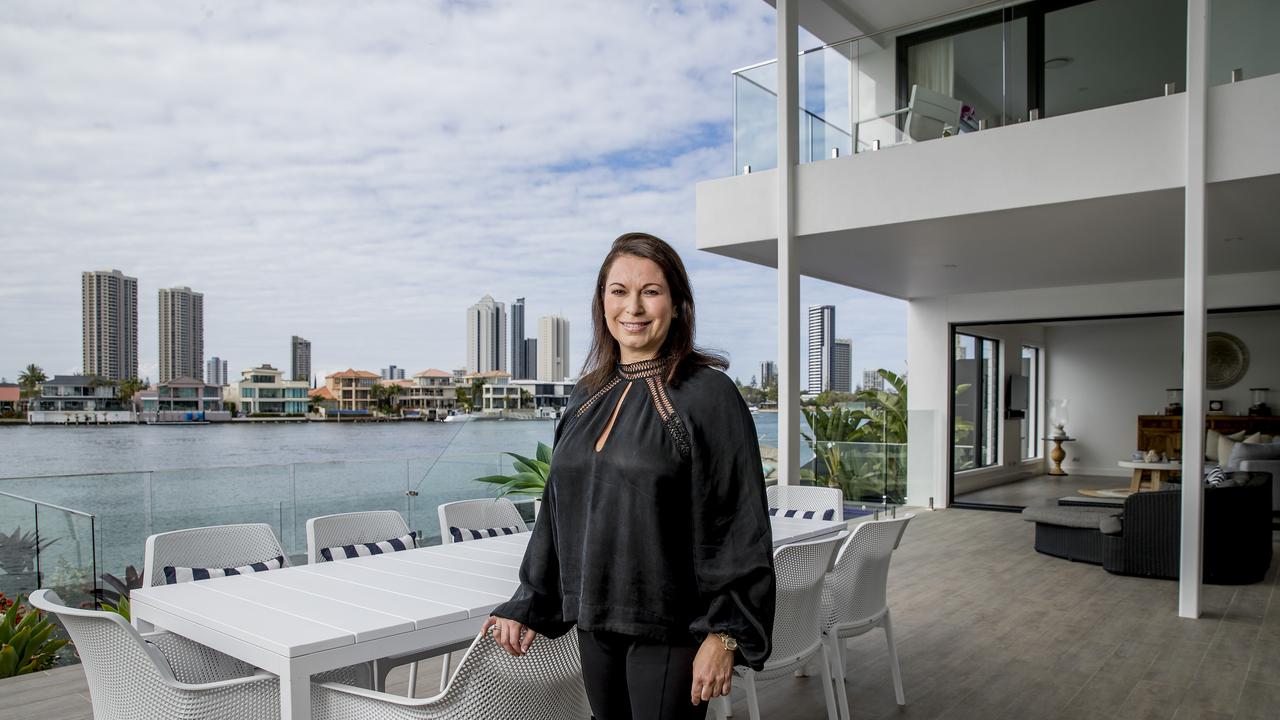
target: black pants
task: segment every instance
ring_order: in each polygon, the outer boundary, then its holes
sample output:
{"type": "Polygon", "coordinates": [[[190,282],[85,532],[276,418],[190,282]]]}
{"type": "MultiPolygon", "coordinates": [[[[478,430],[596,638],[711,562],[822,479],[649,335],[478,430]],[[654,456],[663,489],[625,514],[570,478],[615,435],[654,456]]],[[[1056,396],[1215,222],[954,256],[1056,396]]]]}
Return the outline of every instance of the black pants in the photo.
{"type": "Polygon", "coordinates": [[[696,706],[691,704],[692,668],[698,646],[671,646],[644,639],[612,633],[579,630],[578,634],[586,691],[595,720],[704,720],[709,703],[705,701],[696,706]]]}

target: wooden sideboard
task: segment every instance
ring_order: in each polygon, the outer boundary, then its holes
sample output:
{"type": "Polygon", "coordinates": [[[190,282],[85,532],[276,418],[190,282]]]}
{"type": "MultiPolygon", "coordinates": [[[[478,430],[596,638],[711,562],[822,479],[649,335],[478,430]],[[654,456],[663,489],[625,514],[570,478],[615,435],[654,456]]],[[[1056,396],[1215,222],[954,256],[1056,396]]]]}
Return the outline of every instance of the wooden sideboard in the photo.
{"type": "MultiPolygon", "coordinates": [[[[1138,417],[1137,449],[1141,451],[1152,449],[1167,454],[1172,458],[1181,458],[1181,443],[1182,417],[1170,415],[1144,415],[1138,417]]],[[[1257,432],[1273,435],[1280,435],[1280,416],[1267,416],[1206,415],[1206,427],[1224,434],[1230,434],[1242,431],[1251,434],[1257,432]]]]}

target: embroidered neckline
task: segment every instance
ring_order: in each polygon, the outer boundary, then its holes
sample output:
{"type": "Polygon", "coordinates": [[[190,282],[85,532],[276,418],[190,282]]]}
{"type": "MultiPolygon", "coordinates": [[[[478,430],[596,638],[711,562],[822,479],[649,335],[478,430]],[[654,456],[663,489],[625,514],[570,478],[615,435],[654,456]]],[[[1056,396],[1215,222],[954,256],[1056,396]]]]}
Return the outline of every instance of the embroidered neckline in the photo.
{"type": "Polygon", "coordinates": [[[666,372],[671,359],[667,357],[660,357],[629,363],[620,363],[616,366],[618,375],[625,379],[641,379],[661,376],[666,372]]]}

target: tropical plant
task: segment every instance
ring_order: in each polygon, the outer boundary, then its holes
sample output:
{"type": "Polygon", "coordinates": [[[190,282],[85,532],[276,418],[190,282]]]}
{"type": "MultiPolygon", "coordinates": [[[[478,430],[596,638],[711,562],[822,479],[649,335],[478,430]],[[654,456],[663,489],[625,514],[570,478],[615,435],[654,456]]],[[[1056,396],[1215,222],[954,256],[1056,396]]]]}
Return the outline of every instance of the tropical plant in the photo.
{"type": "Polygon", "coordinates": [[[501,485],[496,496],[501,497],[510,494],[530,496],[540,499],[544,492],[552,458],[552,448],[539,441],[535,458],[530,458],[511,452],[503,452],[515,459],[513,464],[516,474],[512,476],[500,475],[493,475],[475,478],[475,481],[501,485]]]}
{"type": "Polygon", "coordinates": [[[127,403],[140,391],[147,389],[147,387],[142,380],[135,378],[129,378],[119,383],[119,388],[118,395],[121,402],[127,403]]]}
{"type": "Polygon", "coordinates": [[[900,445],[907,442],[907,385],[904,378],[881,368],[878,372],[890,390],[863,389],[853,395],[853,400],[863,406],[857,408],[825,407],[803,407],[802,411],[813,433],[803,435],[811,445],[816,457],[813,469],[802,471],[802,479],[814,484],[824,483],[828,486],[841,488],[846,499],[880,498],[893,493],[890,484],[899,485],[905,476],[905,458],[899,451],[889,452],[888,445],[900,445]],[[868,452],[870,444],[880,446],[880,452],[868,452]]]}
{"type": "Polygon", "coordinates": [[[0,569],[7,574],[15,575],[34,572],[36,556],[56,542],[58,538],[42,538],[34,531],[23,532],[20,527],[9,534],[0,533],[0,569]]]}
{"type": "Polygon", "coordinates": [[[391,412],[400,392],[399,385],[379,383],[372,386],[370,393],[370,397],[374,402],[376,408],[385,413],[391,412]]]}
{"type": "Polygon", "coordinates": [[[56,627],[54,623],[44,617],[43,613],[33,608],[23,608],[20,595],[15,601],[10,601],[0,592],[0,608],[5,612],[0,619],[0,679],[47,669],[54,664],[56,652],[68,643],[67,639],[51,637],[56,627]]]}
{"type": "Polygon", "coordinates": [[[21,389],[21,394],[26,397],[31,397],[35,395],[39,385],[48,379],[42,368],[33,363],[27,366],[18,376],[18,383],[21,389]]]}
{"type": "Polygon", "coordinates": [[[143,584],[143,575],[134,565],[129,565],[125,571],[125,578],[122,580],[113,574],[105,573],[101,576],[104,584],[109,587],[96,588],[93,593],[102,609],[119,614],[124,617],[127,621],[131,621],[130,607],[130,594],[132,590],[141,588],[143,584]]]}

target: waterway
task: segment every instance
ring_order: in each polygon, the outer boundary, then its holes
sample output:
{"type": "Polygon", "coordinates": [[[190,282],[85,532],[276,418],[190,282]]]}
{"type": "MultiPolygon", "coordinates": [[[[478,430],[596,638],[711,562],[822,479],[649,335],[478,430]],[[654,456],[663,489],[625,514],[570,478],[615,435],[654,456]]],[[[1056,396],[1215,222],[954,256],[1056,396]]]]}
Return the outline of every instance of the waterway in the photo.
{"type": "MultiPolygon", "coordinates": [[[[331,513],[387,508],[399,510],[426,543],[438,542],[437,506],[453,500],[491,496],[496,486],[474,481],[479,476],[513,473],[505,450],[533,456],[539,442],[552,443],[553,420],[455,422],[233,424],[183,426],[0,426],[0,490],[91,514],[93,520],[0,496],[0,533],[40,529],[41,537],[55,541],[42,555],[43,574],[55,574],[65,584],[90,573],[122,573],[126,565],[140,566],[147,535],[176,529],[237,522],[266,522],[275,529],[287,553],[306,552],[305,523],[308,518],[331,513]]],[[[776,446],[777,415],[763,412],[755,416],[759,443],[776,446]]]]}

